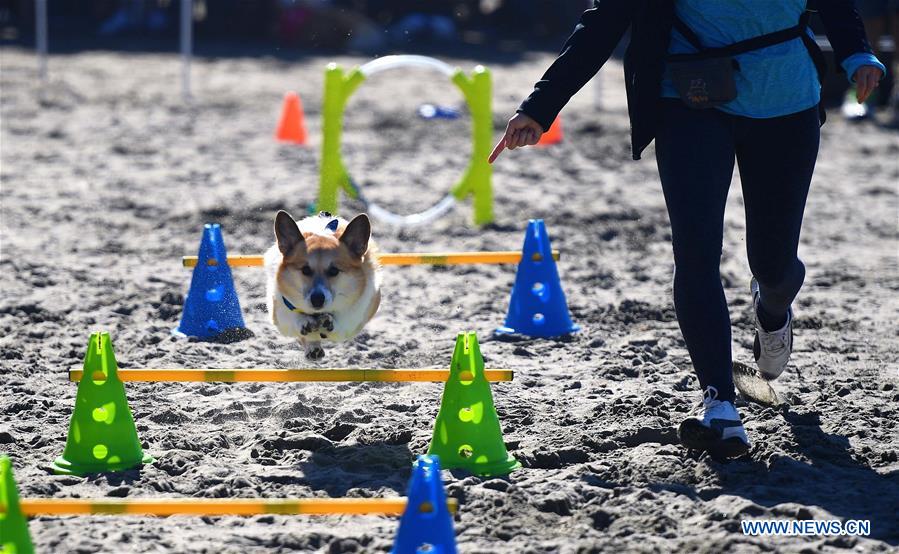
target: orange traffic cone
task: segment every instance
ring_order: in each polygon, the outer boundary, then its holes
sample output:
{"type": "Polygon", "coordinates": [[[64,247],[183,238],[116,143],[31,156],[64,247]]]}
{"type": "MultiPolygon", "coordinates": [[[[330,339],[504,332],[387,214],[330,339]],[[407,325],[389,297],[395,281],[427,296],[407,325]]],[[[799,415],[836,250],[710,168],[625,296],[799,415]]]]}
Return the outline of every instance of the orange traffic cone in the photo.
{"type": "Polygon", "coordinates": [[[304,116],[301,99],[296,92],[286,92],[284,99],[282,112],[275,135],[276,139],[282,142],[287,142],[302,145],[306,145],[307,134],[304,122],[304,116]]]}
{"type": "Polygon", "coordinates": [[[540,146],[546,146],[560,143],[563,139],[563,133],[561,119],[561,114],[554,121],[549,129],[544,133],[542,135],[537,145],[540,146]]]}

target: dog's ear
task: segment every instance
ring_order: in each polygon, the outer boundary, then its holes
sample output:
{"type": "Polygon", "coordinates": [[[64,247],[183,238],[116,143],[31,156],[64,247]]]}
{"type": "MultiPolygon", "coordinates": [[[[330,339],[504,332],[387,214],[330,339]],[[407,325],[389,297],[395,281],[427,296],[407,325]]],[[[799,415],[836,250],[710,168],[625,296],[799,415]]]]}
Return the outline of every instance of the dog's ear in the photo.
{"type": "Polygon", "coordinates": [[[298,246],[305,243],[304,239],[294,219],[285,211],[282,210],[277,213],[275,220],[274,228],[277,244],[280,251],[284,256],[288,256],[292,254],[298,246]]]}
{"type": "Polygon", "coordinates": [[[371,224],[367,214],[361,214],[357,216],[347,225],[340,238],[340,242],[345,245],[353,256],[361,259],[367,251],[371,234],[371,224]]]}

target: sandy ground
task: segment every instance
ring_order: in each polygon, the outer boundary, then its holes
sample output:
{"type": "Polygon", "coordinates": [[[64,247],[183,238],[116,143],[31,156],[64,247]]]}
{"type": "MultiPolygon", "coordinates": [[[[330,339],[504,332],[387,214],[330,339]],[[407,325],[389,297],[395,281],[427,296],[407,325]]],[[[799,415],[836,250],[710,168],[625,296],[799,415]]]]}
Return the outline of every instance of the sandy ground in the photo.
{"type": "MultiPolygon", "coordinates": [[[[569,340],[496,341],[490,332],[503,322],[515,267],[386,268],[382,310],[356,341],[328,349],[325,367],[428,367],[447,366],[457,331],[477,330],[488,365],[516,369],[516,381],[493,387],[508,446],[525,466],[505,479],[483,479],[444,471],[446,490],[463,504],[455,526],[461,551],[489,553],[633,551],[894,551],[899,545],[899,232],[899,134],[831,118],[825,129],[801,246],[809,277],[797,303],[795,366],[776,385],[790,403],[783,411],[740,404],[754,446],[748,457],[725,464],[687,454],[676,442],[675,427],[698,400],[698,391],[672,310],[669,230],[651,148],[642,162],[630,162],[620,65],[609,66],[598,89],[591,84],[564,111],[567,142],[557,147],[506,154],[495,167],[497,224],[473,229],[467,205],[427,228],[398,230],[375,224],[375,236],[385,251],[519,249],[526,218],[544,217],[556,247],[564,251],[560,269],[573,316],[585,329],[569,340]],[[871,519],[872,537],[743,537],[741,519],[871,519]]],[[[45,466],[62,452],[76,389],[65,373],[81,363],[90,331],[110,330],[121,367],[305,367],[300,350],[265,321],[262,271],[234,270],[248,328],[256,337],[228,345],[173,339],[189,277],[178,257],[196,251],[203,222],[221,222],[230,253],[260,252],[271,243],[272,215],[282,207],[299,215],[315,197],[324,57],[295,63],[263,58],[204,59],[194,64],[195,104],[186,108],[180,99],[176,56],[87,53],[51,59],[49,88],[38,95],[33,56],[8,48],[2,52],[2,258],[0,262],[0,449],[13,455],[21,492],[32,496],[390,496],[404,494],[412,458],[426,450],[442,388],[433,384],[131,384],[127,390],[142,441],[159,462],[139,470],[80,479],[49,474],[45,466]],[[304,99],[313,145],[307,149],[276,145],[271,138],[282,94],[296,88],[304,99]]],[[[344,150],[349,168],[373,199],[404,213],[419,210],[441,197],[459,174],[469,151],[468,122],[424,122],[413,115],[420,102],[460,102],[460,95],[438,75],[400,72],[365,83],[348,110],[344,150]]],[[[42,552],[358,552],[390,549],[396,518],[266,516],[250,518],[41,518],[31,522],[33,538],[42,552]]],[[[732,187],[722,269],[733,313],[736,359],[752,359],[740,186],[732,187]]],[[[543,54],[512,63],[493,63],[497,131],[549,60],[543,54]]],[[[469,69],[477,60],[448,59],[469,69]]],[[[360,207],[344,202],[344,216],[360,207]]]]}

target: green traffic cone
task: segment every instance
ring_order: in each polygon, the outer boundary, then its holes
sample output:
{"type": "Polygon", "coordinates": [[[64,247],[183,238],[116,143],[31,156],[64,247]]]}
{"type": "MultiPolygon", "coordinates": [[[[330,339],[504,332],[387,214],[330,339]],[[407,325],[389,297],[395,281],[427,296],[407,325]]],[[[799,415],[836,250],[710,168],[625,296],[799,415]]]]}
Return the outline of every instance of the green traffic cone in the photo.
{"type": "Polygon", "coordinates": [[[444,469],[461,468],[481,476],[498,476],[507,474],[521,465],[506,449],[499,421],[494,404],[490,386],[484,375],[484,364],[475,332],[458,334],[449,376],[445,387],[428,454],[438,456],[444,469]]]}
{"type": "Polygon", "coordinates": [[[31,540],[27,521],[20,507],[17,488],[13,474],[11,460],[6,456],[1,456],[0,461],[0,551],[4,554],[34,554],[34,549],[31,540]]]}
{"type": "Polygon", "coordinates": [[[53,462],[52,469],[57,473],[79,475],[102,472],[120,471],[153,461],[152,457],[143,453],[126,396],[124,386],[117,374],[117,366],[109,334],[105,332],[98,332],[91,335],[84,364],[84,376],[79,384],[67,441],[64,453],[53,462]]]}

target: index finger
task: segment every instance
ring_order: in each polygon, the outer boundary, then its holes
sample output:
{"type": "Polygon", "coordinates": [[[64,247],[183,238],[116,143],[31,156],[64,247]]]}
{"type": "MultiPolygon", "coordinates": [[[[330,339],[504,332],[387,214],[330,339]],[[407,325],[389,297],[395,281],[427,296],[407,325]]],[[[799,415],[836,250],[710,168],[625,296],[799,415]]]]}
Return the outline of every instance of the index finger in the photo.
{"type": "Polygon", "coordinates": [[[858,82],[857,84],[858,102],[861,103],[866,101],[873,91],[876,85],[876,81],[873,75],[867,72],[862,75],[860,86],[858,82]]]}
{"type": "Polygon", "coordinates": [[[500,154],[506,147],[506,136],[504,135],[496,145],[488,158],[488,163],[492,164],[500,154]]]}
{"type": "Polygon", "coordinates": [[[868,84],[867,75],[862,72],[856,80],[856,98],[859,104],[863,103],[867,99],[868,93],[868,84]]]}

